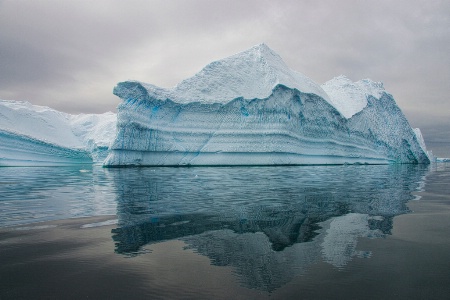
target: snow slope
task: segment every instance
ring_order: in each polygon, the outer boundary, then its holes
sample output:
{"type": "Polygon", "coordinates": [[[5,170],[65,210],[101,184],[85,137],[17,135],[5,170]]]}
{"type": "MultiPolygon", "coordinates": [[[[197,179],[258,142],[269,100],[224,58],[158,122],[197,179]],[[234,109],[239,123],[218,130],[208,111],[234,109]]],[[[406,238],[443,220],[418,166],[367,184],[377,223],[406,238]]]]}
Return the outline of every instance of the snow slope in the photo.
{"type": "Polygon", "coordinates": [[[375,163],[429,163],[429,159],[413,130],[391,96],[385,92],[382,84],[366,80],[354,83],[344,77],[335,78],[321,87],[305,76],[289,69],[278,55],[265,45],[261,44],[248,50],[210,64],[193,77],[185,80],[172,89],[165,89],[134,81],[122,82],[115,87],[114,93],[124,101],[118,108],[118,132],[104,166],[138,165],[269,165],[312,164],[375,163]]]}
{"type": "MultiPolygon", "coordinates": [[[[263,99],[271,95],[273,88],[280,84],[301,90],[306,93],[314,93],[328,100],[327,95],[323,89],[309,78],[302,74],[289,69],[278,54],[273,51],[265,44],[259,44],[246,51],[209,64],[194,76],[183,81],[173,88],[169,89],[160,88],[150,84],[135,82],[127,83],[137,88],[143,86],[150,97],[161,100],[169,99],[175,102],[184,104],[192,102],[207,103],[226,103],[233,99],[240,97],[247,99],[259,98],[263,99]]],[[[117,87],[116,93],[125,92],[121,87],[117,87]]]]}
{"type": "Polygon", "coordinates": [[[99,115],[90,114],[86,115],[72,115],[57,111],[47,107],[34,105],[23,101],[0,100],[0,166],[60,165],[98,162],[102,162],[107,153],[105,151],[108,147],[115,134],[116,115],[112,113],[107,113],[99,115]]]}

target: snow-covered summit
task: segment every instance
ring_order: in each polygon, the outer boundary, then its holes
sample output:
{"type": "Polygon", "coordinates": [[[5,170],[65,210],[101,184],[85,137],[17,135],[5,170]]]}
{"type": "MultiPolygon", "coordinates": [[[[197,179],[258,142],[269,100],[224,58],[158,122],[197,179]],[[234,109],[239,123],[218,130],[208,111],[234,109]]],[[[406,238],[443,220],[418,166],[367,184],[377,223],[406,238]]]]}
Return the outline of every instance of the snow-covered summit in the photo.
{"type": "MultiPolygon", "coordinates": [[[[210,63],[194,76],[183,81],[173,88],[169,89],[160,88],[150,84],[139,83],[145,88],[151,97],[162,100],[169,99],[178,103],[200,102],[205,103],[227,103],[236,98],[241,97],[246,99],[265,98],[272,94],[272,90],[279,84],[308,93],[316,94],[328,101],[328,96],[322,88],[308,77],[287,67],[282,58],[265,44],[259,44],[247,50],[223,59],[210,63]]],[[[115,94],[122,98],[120,84],[115,90],[115,94]]]]}
{"type": "Polygon", "coordinates": [[[363,109],[367,104],[367,97],[372,96],[377,99],[378,99],[386,92],[382,82],[375,82],[369,79],[364,79],[353,83],[350,79],[343,75],[334,78],[325,83],[320,87],[329,95],[329,103],[333,105],[344,117],[349,118],[363,109]]]}
{"type": "Polygon", "coordinates": [[[239,97],[246,99],[263,99],[269,97],[276,86],[281,85],[307,93],[315,94],[321,97],[337,109],[344,117],[349,118],[364,108],[367,104],[367,97],[372,96],[379,99],[385,91],[382,83],[366,79],[354,82],[342,75],[334,78],[321,86],[306,76],[289,68],[278,54],[263,43],[254,46],[247,50],[209,64],[192,77],[184,80],[174,87],[168,89],[155,86],[151,84],[134,81],[119,83],[114,90],[115,94],[123,99],[141,97],[143,93],[150,98],[160,100],[168,99],[181,104],[196,102],[207,104],[218,103],[227,103],[239,97]]]}

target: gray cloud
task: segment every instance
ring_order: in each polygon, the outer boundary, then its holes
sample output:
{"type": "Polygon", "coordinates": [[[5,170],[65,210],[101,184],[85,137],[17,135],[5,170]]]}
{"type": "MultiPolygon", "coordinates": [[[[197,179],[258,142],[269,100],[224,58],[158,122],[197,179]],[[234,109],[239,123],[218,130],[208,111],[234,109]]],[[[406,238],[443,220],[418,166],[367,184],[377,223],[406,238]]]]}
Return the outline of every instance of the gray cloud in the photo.
{"type": "Polygon", "coordinates": [[[353,80],[367,78],[384,82],[387,90],[392,94],[414,127],[421,127],[428,141],[450,141],[450,104],[448,100],[450,73],[450,2],[445,0],[387,1],[326,0],[322,1],[212,1],[204,0],[182,1],[84,1],[0,1],[0,98],[23,100],[69,112],[102,112],[115,109],[119,101],[112,93],[112,89],[118,81],[134,79],[168,87],[195,73],[208,63],[246,49],[263,41],[280,54],[291,68],[305,74],[320,83],[343,73],[353,80]]]}

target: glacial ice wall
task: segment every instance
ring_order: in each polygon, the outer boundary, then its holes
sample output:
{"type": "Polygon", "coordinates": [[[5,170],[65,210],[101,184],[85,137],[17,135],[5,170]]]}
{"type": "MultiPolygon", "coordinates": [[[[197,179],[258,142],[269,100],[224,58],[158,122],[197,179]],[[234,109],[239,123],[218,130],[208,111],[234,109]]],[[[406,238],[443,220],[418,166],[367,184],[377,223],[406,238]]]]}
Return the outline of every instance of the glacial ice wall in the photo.
{"type": "Polygon", "coordinates": [[[0,100],[0,166],[34,166],[38,165],[53,166],[90,163],[102,163],[106,156],[109,145],[115,136],[116,126],[116,115],[112,113],[98,114],[88,114],[72,115],[57,111],[47,107],[34,105],[24,101],[0,100]]]}
{"type": "Polygon", "coordinates": [[[272,165],[330,164],[360,163],[377,164],[400,163],[429,163],[429,159],[408,122],[391,95],[385,92],[382,84],[366,80],[354,83],[343,77],[336,78],[321,87],[305,76],[289,69],[278,55],[265,45],[261,44],[241,53],[208,65],[195,76],[182,82],[172,89],[165,89],[134,81],[122,82],[115,87],[114,93],[124,101],[118,107],[117,134],[104,165],[109,166],[138,165],[272,165]]]}

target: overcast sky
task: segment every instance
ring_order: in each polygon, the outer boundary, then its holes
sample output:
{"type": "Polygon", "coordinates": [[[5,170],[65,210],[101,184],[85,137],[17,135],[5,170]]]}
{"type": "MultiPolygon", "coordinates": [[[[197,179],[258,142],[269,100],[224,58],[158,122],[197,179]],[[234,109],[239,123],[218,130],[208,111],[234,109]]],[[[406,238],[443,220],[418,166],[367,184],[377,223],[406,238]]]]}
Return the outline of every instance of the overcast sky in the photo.
{"type": "Polygon", "coordinates": [[[256,44],[264,42],[282,57],[290,68],[306,75],[321,84],[334,77],[343,74],[355,81],[365,78],[383,82],[387,91],[392,94],[412,125],[421,128],[427,142],[442,156],[450,156],[450,143],[447,149],[435,142],[450,142],[450,1],[426,0],[422,1],[410,0],[361,0],[223,1],[204,0],[156,1],[118,0],[74,1],[64,0],[44,1],[0,0],[0,99],[23,100],[71,113],[98,113],[114,111],[120,100],[111,92],[117,82],[133,79],[168,88],[193,75],[210,62],[245,50],[256,44]]]}

